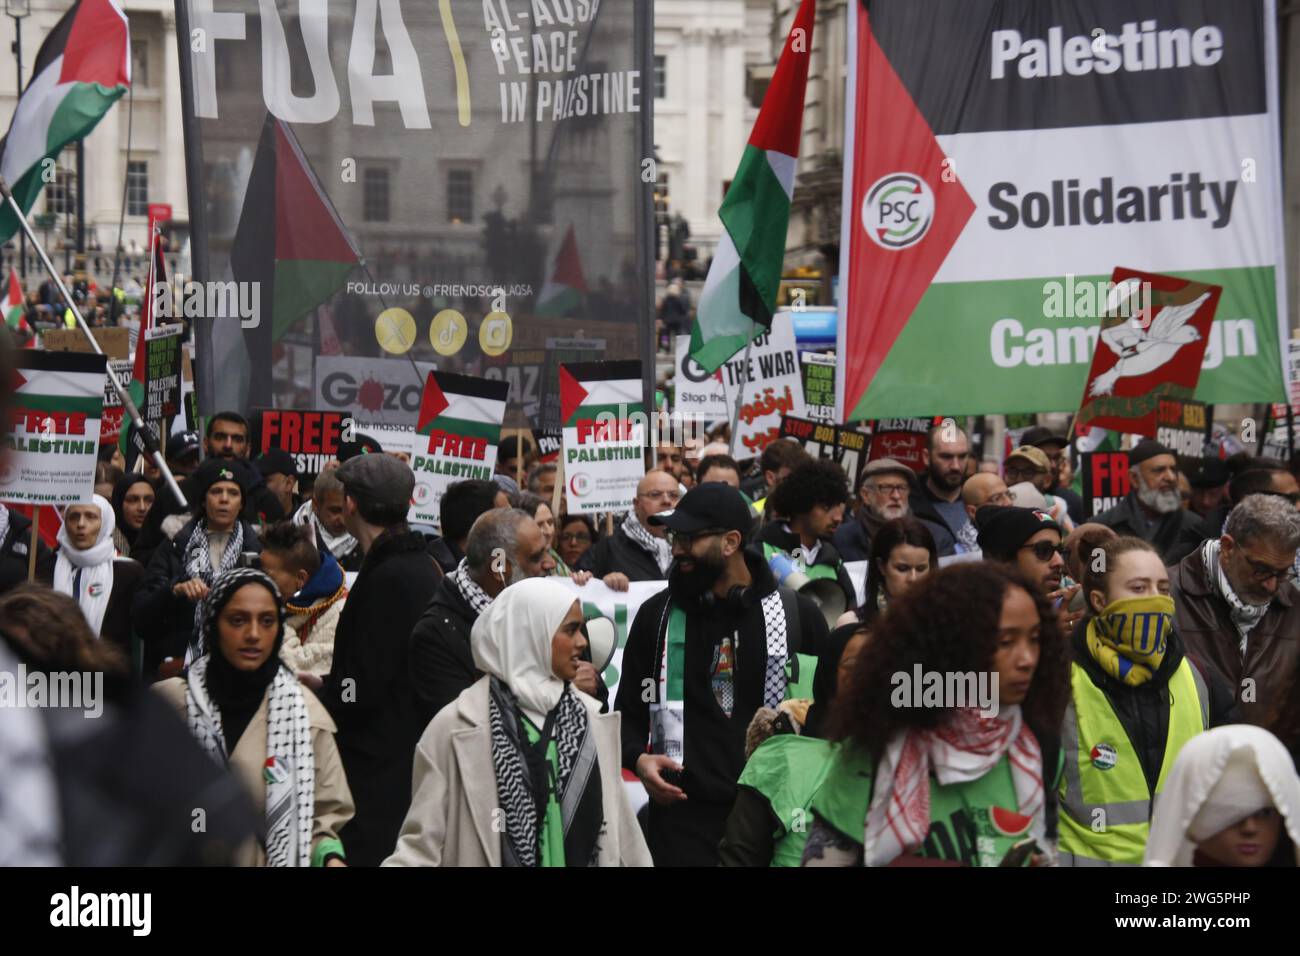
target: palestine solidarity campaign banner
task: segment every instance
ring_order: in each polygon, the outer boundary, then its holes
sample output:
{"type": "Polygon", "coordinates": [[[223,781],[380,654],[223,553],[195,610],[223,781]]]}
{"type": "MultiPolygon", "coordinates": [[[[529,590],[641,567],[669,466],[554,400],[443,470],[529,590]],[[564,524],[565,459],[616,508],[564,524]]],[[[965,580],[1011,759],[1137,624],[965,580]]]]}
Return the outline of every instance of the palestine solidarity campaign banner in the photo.
{"type": "Polygon", "coordinates": [[[427,378],[417,424],[417,436],[411,462],[416,482],[408,518],[413,523],[429,524],[440,530],[441,498],[452,483],[468,480],[490,480],[495,471],[501,428],[509,387],[508,383],[442,372],[430,372],[427,378]]]}
{"type": "Polygon", "coordinates": [[[321,407],[412,436],[428,368],[509,382],[511,426],[542,425],[547,342],[579,340],[600,343],[584,361],[641,359],[651,371],[652,176],[643,181],[643,158],[653,155],[650,0],[443,0],[439,2],[176,0],[182,74],[193,81],[183,108],[195,278],[211,285],[206,316],[195,320],[200,410],[321,407]],[[366,387],[368,365],[389,362],[378,398],[366,387]]]}
{"type": "Polygon", "coordinates": [[[24,350],[17,353],[16,390],[11,403],[8,447],[0,448],[0,502],[13,504],[58,505],[89,501],[93,493],[106,374],[106,357],[96,354],[24,350]]]}
{"type": "Polygon", "coordinates": [[[1209,403],[1282,401],[1285,396],[1282,343],[1286,338],[1275,3],[1268,0],[858,0],[851,5],[841,251],[838,421],[923,415],[940,408],[953,415],[1076,410],[1093,355],[1108,283],[1115,264],[1223,287],[1194,398],[1209,403]]]}

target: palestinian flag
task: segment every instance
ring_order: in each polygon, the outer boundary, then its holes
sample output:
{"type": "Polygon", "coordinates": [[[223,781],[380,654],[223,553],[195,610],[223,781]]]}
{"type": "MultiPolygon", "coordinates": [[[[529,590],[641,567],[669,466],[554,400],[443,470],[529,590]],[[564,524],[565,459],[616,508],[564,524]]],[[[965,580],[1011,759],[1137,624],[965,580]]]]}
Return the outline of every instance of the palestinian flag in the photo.
{"type": "MultiPolygon", "coordinates": [[[[141,308],[140,328],[137,335],[134,355],[132,376],[127,391],[137,408],[141,408],[145,399],[147,374],[146,364],[147,348],[146,344],[147,332],[161,324],[153,312],[156,296],[163,295],[155,290],[167,285],[166,269],[160,234],[155,230],[151,240],[151,255],[143,302],[141,308]]],[[[133,426],[124,420],[120,432],[118,442],[120,449],[130,462],[134,456],[129,438],[133,426]]]]}
{"type": "Polygon", "coordinates": [[[233,278],[240,283],[256,283],[260,324],[243,330],[252,368],[249,404],[271,406],[272,348],[292,326],[334,294],[363,257],[320,184],[289,125],[268,113],[262,130],[230,256],[233,278]]]}
{"type": "Polygon", "coordinates": [[[416,451],[411,461],[416,480],[408,520],[414,523],[430,524],[440,530],[441,500],[450,484],[469,479],[490,480],[495,471],[501,429],[510,383],[443,372],[429,372],[417,420],[417,433],[428,437],[427,448],[416,451]]]}
{"type": "Polygon", "coordinates": [[[556,257],[553,273],[544,285],[538,298],[536,314],[543,316],[558,317],[572,316],[582,305],[588,291],[577,246],[574,228],[570,223],[556,257]]]}
{"type": "Polygon", "coordinates": [[[802,1],[739,167],[718,213],[724,226],[701,296],[691,338],[690,356],[710,374],[770,327],[781,277],[803,117],[803,109],[815,19],[815,0],[802,1]]]}
{"type": "Polygon", "coordinates": [[[26,336],[25,347],[34,347],[35,341],[25,317],[24,298],[21,284],[16,271],[11,269],[4,310],[5,322],[9,329],[16,332],[22,332],[26,336]]]}
{"type": "MultiPolygon", "coordinates": [[[[0,171],[25,215],[31,210],[44,184],[43,160],[55,158],[65,145],[86,136],[130,85],[129,25],[116,0],[76,0],[40,46],[29,83],[20,96],[7,136],[0,143],[0,171]]],[[[18,232],[18,220],[6,203],[0,210],[0,244],[18,232]]]]}

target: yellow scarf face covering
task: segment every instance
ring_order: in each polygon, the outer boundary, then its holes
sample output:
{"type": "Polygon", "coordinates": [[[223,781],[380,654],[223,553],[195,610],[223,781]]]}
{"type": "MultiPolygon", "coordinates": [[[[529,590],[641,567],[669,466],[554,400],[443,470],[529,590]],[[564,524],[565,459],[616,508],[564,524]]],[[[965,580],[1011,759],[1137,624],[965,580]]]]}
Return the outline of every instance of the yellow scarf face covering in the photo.
{"type": "Polygon", "coordinates": [[[1160,666],[1166,653],[1168,638],[1172,628],[1174,602],[1170,596],[1157,595],[1121,599],[1110,604],[1098,615],[1089,621],[1086,636],[1087,647],[1091,655],[1108,674],[1126,684],[1136,686],[1145,683],[1160,666]]]}

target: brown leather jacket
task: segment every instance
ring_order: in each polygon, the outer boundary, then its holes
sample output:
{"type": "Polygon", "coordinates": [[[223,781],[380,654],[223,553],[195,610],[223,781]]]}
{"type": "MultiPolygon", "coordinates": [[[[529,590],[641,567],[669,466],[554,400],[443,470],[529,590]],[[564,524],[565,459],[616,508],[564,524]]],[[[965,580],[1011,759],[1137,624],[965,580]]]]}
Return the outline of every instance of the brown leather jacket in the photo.
{"type": "Polygon", "coordinates": [[[1239,650],[1241,637],[1230,616],[1228,605],[1214,589],[1199,548],[1170,569],[1171,593],[1175,602],[1175,626],[1192,657],[1232,691],[1237,700],[1240,719],[1248,724],[1265,724],[1288,691],[1300,665],[1300,595],[1292,583],[1282,585],[1263,619],[1249,633],[1244,660],[1239,650]],[[1253,688],[1242,684],[1247,679],[1253,680],[1253,688]]]}

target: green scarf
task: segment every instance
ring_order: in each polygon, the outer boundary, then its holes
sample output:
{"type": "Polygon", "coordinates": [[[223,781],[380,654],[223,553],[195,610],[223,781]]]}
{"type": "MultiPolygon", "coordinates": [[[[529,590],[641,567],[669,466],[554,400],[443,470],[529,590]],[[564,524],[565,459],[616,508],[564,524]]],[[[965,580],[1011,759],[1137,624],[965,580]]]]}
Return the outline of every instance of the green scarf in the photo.
{"type": "Polygon", "coordinates": [[[1085,641],[1090,654],[1108,674],[1127,685],[1138,686],[1149,680],[1163,662],[1172,628],[1174,609],[1173,599],[1166,595],[1120,599],[1112,603],[1089,621],[1085,641]]]}

